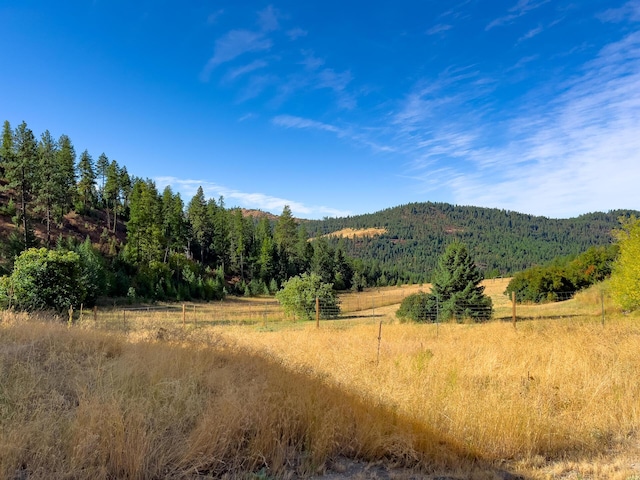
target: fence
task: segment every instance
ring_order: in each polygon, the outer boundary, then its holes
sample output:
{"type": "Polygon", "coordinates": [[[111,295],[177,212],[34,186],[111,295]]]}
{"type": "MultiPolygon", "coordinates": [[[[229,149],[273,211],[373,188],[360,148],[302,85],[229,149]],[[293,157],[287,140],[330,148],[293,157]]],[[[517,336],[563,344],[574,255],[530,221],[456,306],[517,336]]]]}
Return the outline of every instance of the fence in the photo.
{"type": "MultiPolygon", "coordinates": [[[[359,292],[340,295],[338,305],[317,300],[314,305],[309,305],[305,315],[288,315],[274,298],[230,298],[219,302],[158,305],[113,308],[82,312],[85,320],[92,319],[109,328],[133,328],[133,322],[139,324],[165,322],[178,325],[209,325],[270,324],[278,322],[294,322],[308,319],[318,323],[329,320],[353,320],[376,321],[382,319],[395,322],[397,308],[405,297],[422,288],[399,288],[395,290],[359,292]]],[[[516,322],[532,319],[580,317],[590,317],[597,321],[605,321],[606,313],[614,308],[603,292],[593,291],[589,293],[566,292],[558,294],[561,301],[541,303],[518,303],[503,294],[492,295],[493,304],[489,316],[486,305],[457,303],[453,315],[442,306],[436,305],[435,311],[429,311],[416,320],[424,322],[441,322],[449,320],[468,321],[489,319],[516,322]]]]}

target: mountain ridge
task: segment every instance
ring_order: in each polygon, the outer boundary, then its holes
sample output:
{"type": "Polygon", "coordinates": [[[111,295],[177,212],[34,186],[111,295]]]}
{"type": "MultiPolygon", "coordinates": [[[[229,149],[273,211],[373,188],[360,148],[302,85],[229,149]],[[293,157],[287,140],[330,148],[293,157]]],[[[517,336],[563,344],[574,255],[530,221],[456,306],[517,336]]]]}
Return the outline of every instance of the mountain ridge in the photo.
{"type": "Polygon", "coordinates": [[[328,242],[335,245],[340,244],[347,254],[381,270],[387,276],[398,276],[401,281],[422,281],[428,279],[446,245],[454,241],[460,241],[467,244],[478,264],[488,276],[509,275],[535,265],[548,263],[559,257],[577,255],[590,247],[610,244],[614,239],[612,231],[619,226],[619,217],[640,216],[640,212],[633,210],[613,210],[606,212],[593,212],[567,219],[558,219],[521,213],[504,209],[456,205],[440,202],[414,202],[384,209],[370,214],[303,221],[310,237],[324,236],[345,229],[385,229],[386,233],[373,237],[327,237],[328,242]]]}

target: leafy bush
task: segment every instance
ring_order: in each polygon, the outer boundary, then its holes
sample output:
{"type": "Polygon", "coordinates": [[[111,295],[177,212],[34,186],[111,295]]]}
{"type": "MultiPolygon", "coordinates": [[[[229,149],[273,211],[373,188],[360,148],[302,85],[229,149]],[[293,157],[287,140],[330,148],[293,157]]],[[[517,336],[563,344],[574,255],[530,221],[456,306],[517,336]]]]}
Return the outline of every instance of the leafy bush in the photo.
{"type": "Polygon", "coordinates": [[[320,308],[320,317],[324,319],[329,318],[335,318],[339,313],[338,299],[333,289],[333,285],[328,283],[324,283],[319,275],[303,273],[302,275],[293,277],[284,284],[281,290],[276,293],[276,297],[284,309],[286,313],[295,315],[300,318],[305,319],[311,319],[315,318],[316,306],[316,298],[319,298],[320,308]]]}
{"type": "Polygon", "coordinates": [[[404,299],[396,313],[396,315],[400,321],[433,322],[437,321],[437,301],[435,296],[423,292],[419,292],[408,296],[404,299]]]}
{"type": "Polygon", "coordinates": [[[10,305],[15,308],[28,311],[53,309],[59,312],[68,310],[70,306],[77,308],[87,300],[87,288],[84,282],[86,278],[80,256],[74,252],[61,252],[44,248],[31,248],[21,253],[16,259],[12,273],[9,277],[3,277],[0,283],[0,297],[5,307],[10,305]]]}

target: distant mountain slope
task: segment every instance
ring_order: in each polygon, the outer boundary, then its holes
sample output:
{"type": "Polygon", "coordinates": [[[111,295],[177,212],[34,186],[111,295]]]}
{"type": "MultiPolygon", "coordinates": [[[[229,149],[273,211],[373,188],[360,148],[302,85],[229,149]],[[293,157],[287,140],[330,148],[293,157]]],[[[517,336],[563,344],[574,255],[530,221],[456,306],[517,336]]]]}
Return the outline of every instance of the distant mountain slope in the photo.
{"type": "Polygon", "coordinates": [[[463,241],[470,249],[478,265],[489,275],[509,275],[537,264],[547,263],[557,257],[578,254],[593,246],[610,244],[612,240],[612,230],[619,226],[619,216],[640,215],[639,211],[619,210],[603,213],[592,213],[569,219],[553,219],[503,210],[428,202],[408,204],[369,214],[304,222],[310,237],[316,237],[345,229],[385,229],[386,233],[376,236],[326,237],[331,244],[341,243],[346,253],[365,262],[387,274],[414,281],[428,280],[438,258],[448,244],[455,240],[463,241]]]}

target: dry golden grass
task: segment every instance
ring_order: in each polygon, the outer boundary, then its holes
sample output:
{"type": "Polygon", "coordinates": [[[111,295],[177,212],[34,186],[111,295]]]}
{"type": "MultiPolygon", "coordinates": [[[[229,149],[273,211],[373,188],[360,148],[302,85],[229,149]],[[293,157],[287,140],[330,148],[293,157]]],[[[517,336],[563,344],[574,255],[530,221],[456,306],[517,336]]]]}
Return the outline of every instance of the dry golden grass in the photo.
{"type": "Polygon", "coordinates": [[[380,235],[387,233],[387,230],[384,228],[376,228],[372,227],[370,228],[366,228],[358,229],[348,228],[342,229],[325,235],[323,236],[330,237],[343,237],[347,238],[372,237],[380,235]]]}
{"type": "MultiPolygon", "coordinates": [[[[640,382],[640,316],[609,312],[602,326],[600,289],[590,290],[565,303],[529,307],[531,318],[555,306],[553,319],[520,320],[515,329],[511,322],[498,320],[482,324],[398,324],[393,317],[394,306],[376,308],[375,316],[323,322],[318,330],[313,322],[217,322],[201,319],[181,325],[181,307],[174,313],[128,312],[129,318],[100,319],[96,326],[88,319],[73,327],[5,315],[0,326],[0,477],[51,478],[194,478],[198,475],[257,478],[307,476],[323,470],[330,460],[343,457],[416,468],[424,478],[447,474],[465,478],[505,478],[501,471],[515,472],[533,479],[592,479],[637,480],[640,476],[640,382]]],[[[485,290],[510,320],[511,302],[502,295],[506,280],[489,280],[485,290]]]]}

